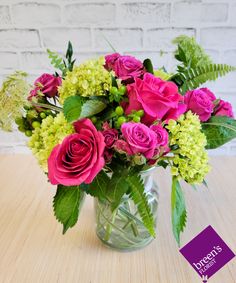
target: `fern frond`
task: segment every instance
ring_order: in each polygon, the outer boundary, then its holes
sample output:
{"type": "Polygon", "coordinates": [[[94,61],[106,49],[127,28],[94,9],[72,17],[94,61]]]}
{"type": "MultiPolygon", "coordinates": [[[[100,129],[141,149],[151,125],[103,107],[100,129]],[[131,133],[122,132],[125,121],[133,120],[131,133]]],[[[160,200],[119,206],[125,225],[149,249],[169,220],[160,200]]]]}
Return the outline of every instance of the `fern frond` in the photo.
{"type": "Polygon", "coordinates": [[[184,70],[177,74],[172,78],[178,85],[181,93],[184,94],[189,90],[198,88],[199,86],[208,81],[214,81],[219,77],[221,77],[232,71],[236,71],[235,67],[224,64],[209,64],[209,65],[192,68],[184,70]]]}
{"type": "Polygon", "coordinates": [[[48,49],[47,50],[48,56],[51,61],[52,66],[53,66],[57,69],[61,70],[62,72],[63,73],[64,73],[66,69],[65,65],[63,61],[63,58],[60,57],[59,54],[48,49]]]}
{"type": "Polygon", "coordinates": [[[146,195],[144,191],[144,185],[142,180],[140,176],[136,173],[129,175],[126,180],[129,185],[130,191],[130,196],[136,205],[137,205],[138,211],[145,226],[153,237],[155,237],[154,221],[153,216],[148,203],[146,195]]]}

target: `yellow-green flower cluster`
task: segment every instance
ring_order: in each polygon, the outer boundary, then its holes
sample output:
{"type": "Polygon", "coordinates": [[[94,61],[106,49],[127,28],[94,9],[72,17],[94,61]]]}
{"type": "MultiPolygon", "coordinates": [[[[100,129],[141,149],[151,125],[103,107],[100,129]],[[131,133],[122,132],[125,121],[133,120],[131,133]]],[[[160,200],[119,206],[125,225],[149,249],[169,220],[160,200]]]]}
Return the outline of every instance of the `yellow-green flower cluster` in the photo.
{"type": "Polygon", "coordinates": [[[31,149],[33,153],[36,157],[43,170],[46,172],[48,171],[47,162],[48,157],[49,157],[52,150],[57,144],[61,143],[64,137],[74,132],[73,126],[67,122],[63,114],[64,113],[59,113],[56,117],[48,116],[42,121],[41,127],[35,129],[30,139],[28,144],[31,149]]]}
{"type": "Polygon", "coordinates": [[[189,111],[185,115],[181,115],[178,121],[170,120],[167,128],[170,133],[170,146],[178,145],[178,149],[174,150],[173,165],[171,168],[172,175],[174,175],[183,178],[187,182],[191,184],[199,183],[203,182],[205,175],[209,172],[208,155],[205,149],[206,143],[207,143],[205,135],[201,131],[201,125],[198,116],[189,111]]]}
{"type": "Polygon", "coordinates": [[[4,82],[0,91],[0,128],[6,131],[12,131],[12,125],[14,121],[17,117],[22,116],[23,106],[28,104],[27,99],[30,89],[30,85],[27,83],[26,78],[27,74],[23,72],[16,72],[13,74],[8,76],[4,82]]]}
{"type": "Polygon", "coordinates": [[[60,102],[62,105],[64,101],[68,96],[78,95],[86,97],[91,96],[101,96],[106,95],[106,91],[110,90],[111,84],[111,78],[109,73],[104,67],[105,60],[104,57],[99,57],[101,58],[86,61],[86,62],[78,66],[75,66],[72,72],[68,72],[65,79],[62,83],[62,85],[59,89],[60,98],[60,102]]]}

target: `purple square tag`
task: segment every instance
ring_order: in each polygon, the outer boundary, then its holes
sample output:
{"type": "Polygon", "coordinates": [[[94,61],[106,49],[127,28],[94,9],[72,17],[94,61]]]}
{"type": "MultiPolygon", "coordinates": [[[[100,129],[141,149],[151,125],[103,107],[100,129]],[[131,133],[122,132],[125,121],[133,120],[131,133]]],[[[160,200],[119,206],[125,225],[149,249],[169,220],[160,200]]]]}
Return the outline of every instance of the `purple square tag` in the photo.
{"type": "Polygon", "coordinates": [[[213,275],[227,263],[233,258],[235,257],[235,255],[222,239],[211,226],[209,226],[206,228],[192,240],[182,248],[180,250],[181,253],[192,266],[201,277],[209,278],[213,275]]]}

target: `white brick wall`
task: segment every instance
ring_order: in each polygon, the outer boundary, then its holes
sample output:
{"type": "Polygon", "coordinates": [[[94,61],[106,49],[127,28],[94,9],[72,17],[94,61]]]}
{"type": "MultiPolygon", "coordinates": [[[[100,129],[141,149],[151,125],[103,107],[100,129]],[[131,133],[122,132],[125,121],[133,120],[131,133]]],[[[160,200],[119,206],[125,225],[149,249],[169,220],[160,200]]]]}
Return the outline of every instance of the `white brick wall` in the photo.
{"type": "MultiPolygon", "coordinates": [[[[67,40],[71,40],[74,45],[78,62],[84,61],[85,59],[112,51],[105,39],[110,41],[117,51],[135,55],[142,60],[148,56],[152,59],[156,67],[166,66],[168,70],[172,72],[174,65],[172,39],[181,34],[194,35],[216,62],[223,62],[236,65],[236,0],[106,0],[0,0],[0,83],[6,75],[16,69],[26,70],[32,80],[42,72],[52,70],[46,52],[46,47],[61,52],[65,52],[67,40]]],[[[232,102],[236,114],[236,73],[229,75],[215,83],[208,84],[217,95],[232,102]]],[[[0,132],[0,152],[28,152],[24,146],[26,139],[22,134],[15,132],[8,134],[0,132]]],[[[218,150],[212,152],[212,154],[236,154],[236,141],[228,144],[218,150]]]]}

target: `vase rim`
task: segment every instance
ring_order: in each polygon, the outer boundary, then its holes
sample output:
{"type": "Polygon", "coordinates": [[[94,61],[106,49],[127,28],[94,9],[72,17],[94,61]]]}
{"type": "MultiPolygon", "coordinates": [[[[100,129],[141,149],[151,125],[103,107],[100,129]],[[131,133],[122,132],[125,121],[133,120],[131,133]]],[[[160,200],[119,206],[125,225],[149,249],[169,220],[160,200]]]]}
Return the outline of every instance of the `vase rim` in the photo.
{"type": "Polygon", "coordinates": [[[153,166],[145,170],[140,171],[140,174],[144,174],[154,171],[155,168],[156,170],[157,166],[153,166]]]}

